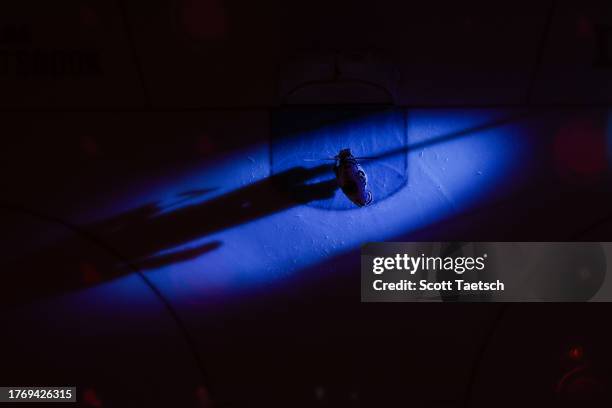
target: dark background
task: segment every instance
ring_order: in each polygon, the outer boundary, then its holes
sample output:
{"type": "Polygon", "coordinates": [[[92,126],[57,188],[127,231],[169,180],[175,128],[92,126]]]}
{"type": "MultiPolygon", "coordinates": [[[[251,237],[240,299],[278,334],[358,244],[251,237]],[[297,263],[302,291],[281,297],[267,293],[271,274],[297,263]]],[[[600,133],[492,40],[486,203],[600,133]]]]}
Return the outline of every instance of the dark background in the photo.
{"type": "Polygon", "coordinates": [[[569,241],[608,241],[612,231],[610,177],[612,150],[612,5],[609,1],[294,2],[214,0],[46,2],[5,0],[0,7],[0,210],[2,249],[0,260],[1,385],[77,385],[80,407],[372,406],[383,407],[600,406],[609,400],[610,353],[609,306],[605,303],[547,304],[361,304],[359,293],[359,245],[369,241],[569,241]],[[374,206],[356,210],[343,205],[327,164],[302,160],[327,157],[347,146],[376,158],[369,175],[375,181],[397,172],[401,180],[386,191],[379,183],[374,206]]]}

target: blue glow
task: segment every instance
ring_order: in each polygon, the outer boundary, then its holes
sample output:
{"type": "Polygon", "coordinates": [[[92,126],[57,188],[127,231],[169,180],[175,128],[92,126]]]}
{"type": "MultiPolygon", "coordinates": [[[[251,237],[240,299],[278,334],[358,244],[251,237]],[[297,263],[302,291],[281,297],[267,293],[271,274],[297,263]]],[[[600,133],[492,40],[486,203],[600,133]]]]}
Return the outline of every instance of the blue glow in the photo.
{"type": "MultiPolygon", "coordinates": [[[[154,257],[191,250],[197,255],[161,265],[153,262],[143,267],[147,275],[167,298],[182,302],[201,302],[214,297],[209,295],[232,296],[241,291],[280,283],[304,269],[341,254],[357,250],[363,242],[387,241],[452,217],[472,208],[506,196],[525,183],[530,163],[534,163],[532,144],[535,138],[529,122],[517,116],[517,112],[504,110],[395,110],[347,116],[325,126],[306,127],[306,131],[274,135],[272,148],[266,144],[247,146],[241,150],[198,166],[178,170],[173,174],[149,178],[146,183],[112,197],[95,209],[95,216],[83,213],[77,221],[85,223],[116,216],[135,208],[153,204],[158,211],[149,217],[154,220],[199,206],[205,206],[238,194],[240,202],[212,216],[225,218],[221,228],[206,229],[211,220],[201,211],[189,219],[196,231],[200,222],[203,232],[167,241],[173,244],[155,246],[154,257]],[[297,167],[314,168],[317,164],[303,159],[336,154],[341,147],[351,147],[356,155],[375,157],[365,165],[375,190],[374,204],[357,209],[338,191],[331,201],[266,207],[257,216],[240,218],[258,202],[275,204],[276,198],[267,199],[258,189],[252,190],[283,170],[297,167]],[[198,255],[197,248],[210,247],[210,251],[198,255]],[[397,174],[396,178],[385,176],[397,174]]],[[[142,235],[143,240],[159,240],[163,243],[165,237],[142,235]]],[[[170,223],[165,230],[172,235],[181,232],[170,223]]],[[[130,253],[130,248],[114,248],[120,253],[130,253]]]]}
{"type": "MultiPolygon", "coordinates": [[[[484,126],[513,116],[514,112],[490,110],[478,111],[453,110],[449,111],[418,110],[408,113],[408,146],[422,146],[403,153],[408,161],[405,186],[385,199],[377,201],[371,206],[352,211],[339,211],[307,205],[299,205],[263,216],[192,241],[174,249],[190,249],[214,240],[223,243],[218,249],[191,260],[154,269],[147,272],[151,278],[165,293],[186,301],[196,301],[209,294],[228,294],[250,287],[270,284],[330,257],[356,249],[364,242],[386,240],[424,227],[509,193],[524,181],[524,168],[531,159],[531,149],[528,139],[529,134],[520,120],[509,120],[500,125],[484,126]]],[[[251,175],[254,166],[267,166],[268,160],[253,162],[239,155],[227,162],[232,173],[209,170],[191,178],[214,184],[241,185],[245,175],[251,175]]],[[[305,141],[298,136],[284,141],[285,149],[306,153],[303,149],[305,141]]],[[[328,141],[329,129],[310,131],[308,143],[316,143],[317,138],[328,141]]],[[[379,144],[373,153],[384,154],[397,146],[379,144]]],[[[303,166],[302,155],[294,154],[294,166],[303,166]]],[[[359,121],[351,126],[354,137],[358,138],[359,121]]],[[[168,185],[168,191],[177,191],[176,184],[168,185]]],[[[360,120],[373,120],[366,117],[360,120]]]]}

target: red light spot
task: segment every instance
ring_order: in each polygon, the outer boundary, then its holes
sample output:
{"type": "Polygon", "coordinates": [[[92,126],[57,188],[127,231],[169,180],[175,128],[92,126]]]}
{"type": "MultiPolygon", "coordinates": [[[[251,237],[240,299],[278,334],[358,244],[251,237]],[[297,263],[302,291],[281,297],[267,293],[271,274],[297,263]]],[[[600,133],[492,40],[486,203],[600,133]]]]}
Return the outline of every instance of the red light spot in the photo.
{"type": "Polygon", "coordinates": [[[568,354],[570,358],[571,359],[575,361],[579,361],[583,358],[584,354],[584,349],[580,346],[575,346],[570,349],[568,354]]]}
{"type": "Polygon", "coordinates": [[[186,31],[193,37],[198,40],[212,40],[225,36],[227,29],[227,24],[225,12],[221,4],[221,0],[183,0],[181,10],[181,22],[186,31]]]}
{"type": "Polygon", "coordinates": [[[102,277],[94,265],[87,263],[82,263],[80,267],[83,283],[87,285],[93,285],[102,282],[102,277]]]}
{"type": "Polygon", "coordinates": [[[597,387],[597,383],[595,379],[591,378],[579,378],[567,385],[567,392],[574,394],[588,394],[593,392],[597,387]]]}
{"type": "Polygon", "coordinates": [[[203,155],[207,155],[215,152],[216,148],[214,141],[209,137],[204,135],[198,138],[196,143],[197,145],[196,147],[198,152],[203,155]]]}
{"type": "Polygon", "coordinates": [[[578,20],[576,29],[578,37],[586,39],[593,38],[594,34],[594,30],[592,24],[590,20],[584,16],[581,16],[578,20]]]}
{"type": "Polygon", "coordinates": [[[555,157],[559,170],[562,175],[570,178],[575,177],[583,179],[588,179],[603,173],[607,169],[606,144],[606,138],[604,129],[589,119],[583,118],[574,120],[561,127],[554,141],[554,151],[555,157]]]}
{"type": "Polygon", "coordinates": [[[95,156],[99,154],[99,147],[96,140],[93,137],[89,136],[85,136],[81,138],[80,143],[81,150],[86,154],[90,156],[95,156]]]}
{"type": "Polygon", "coordinates": [[[98,24],[98,20],[97,15],[95,11],[89,6],[80,6],[80,22],[83,26],[92,27],[98,24]]]}
{"type": "Polygon", "coordinates": [[[212,403],[209,392],[208,392],[207,388],[203,386],[198,386],[200,387],[197,387],[195,392],[198,405],[198,407],[203,408],[208,408],[212,407],[212,403]]]}
{"type": "Polygon", "coordinates": [[[82,398],[83,401],[86,405],[99,408],[103,406],[101,401],[98,397],[94,389],[92,388],[88,388],[83,391],[82,398]]]}

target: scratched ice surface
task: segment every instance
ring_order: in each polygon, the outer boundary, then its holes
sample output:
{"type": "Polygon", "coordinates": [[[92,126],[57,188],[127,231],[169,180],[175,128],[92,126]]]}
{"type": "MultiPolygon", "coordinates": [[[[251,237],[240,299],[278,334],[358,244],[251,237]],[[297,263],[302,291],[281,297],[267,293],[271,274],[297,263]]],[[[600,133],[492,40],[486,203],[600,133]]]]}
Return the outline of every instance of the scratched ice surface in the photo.
{"type": "MultiPolygon", "coordinates": [[[[341,149],[350,148],[354,156],[367,158],[359,161],[368,175],[368,184],[376,202],[381,201],[398,191],[406,182],[406,132],[403,112],[397,109],[349,108],[330,111],[306,108],[278,111],[273,117],[272,128],[273,136],[270,151],[272,173],[276,174],[301,168],[308,170],[327,164],[332,165],[334,160],[328,160],[338,154],[341,149]]],[[[338,188],[331,198],[313,198],[306,205],[320,208],[338,210],[347,210],[357,208],[338,188]]],[[[315,184],[336,178],[331,167],[326,172],[311,174],[303,184],[315,184]]]]}

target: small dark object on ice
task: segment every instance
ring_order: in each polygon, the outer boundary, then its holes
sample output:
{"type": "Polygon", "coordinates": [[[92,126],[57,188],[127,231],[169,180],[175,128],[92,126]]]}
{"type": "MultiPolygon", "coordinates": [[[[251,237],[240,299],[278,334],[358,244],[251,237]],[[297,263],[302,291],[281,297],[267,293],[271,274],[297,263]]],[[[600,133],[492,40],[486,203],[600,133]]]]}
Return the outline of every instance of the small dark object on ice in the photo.
{"type": "Polygon", "coordinates": [[[361,207],[369,205],[373,199],[372,194],[368,187],[368,182],[366,173],[358,162],[356,157],[353,156],[350,149],[342,149],[338,155],[334,157],[335,161],[334,170],[338,184],[343,192],[352,202],[361,207]]]}

